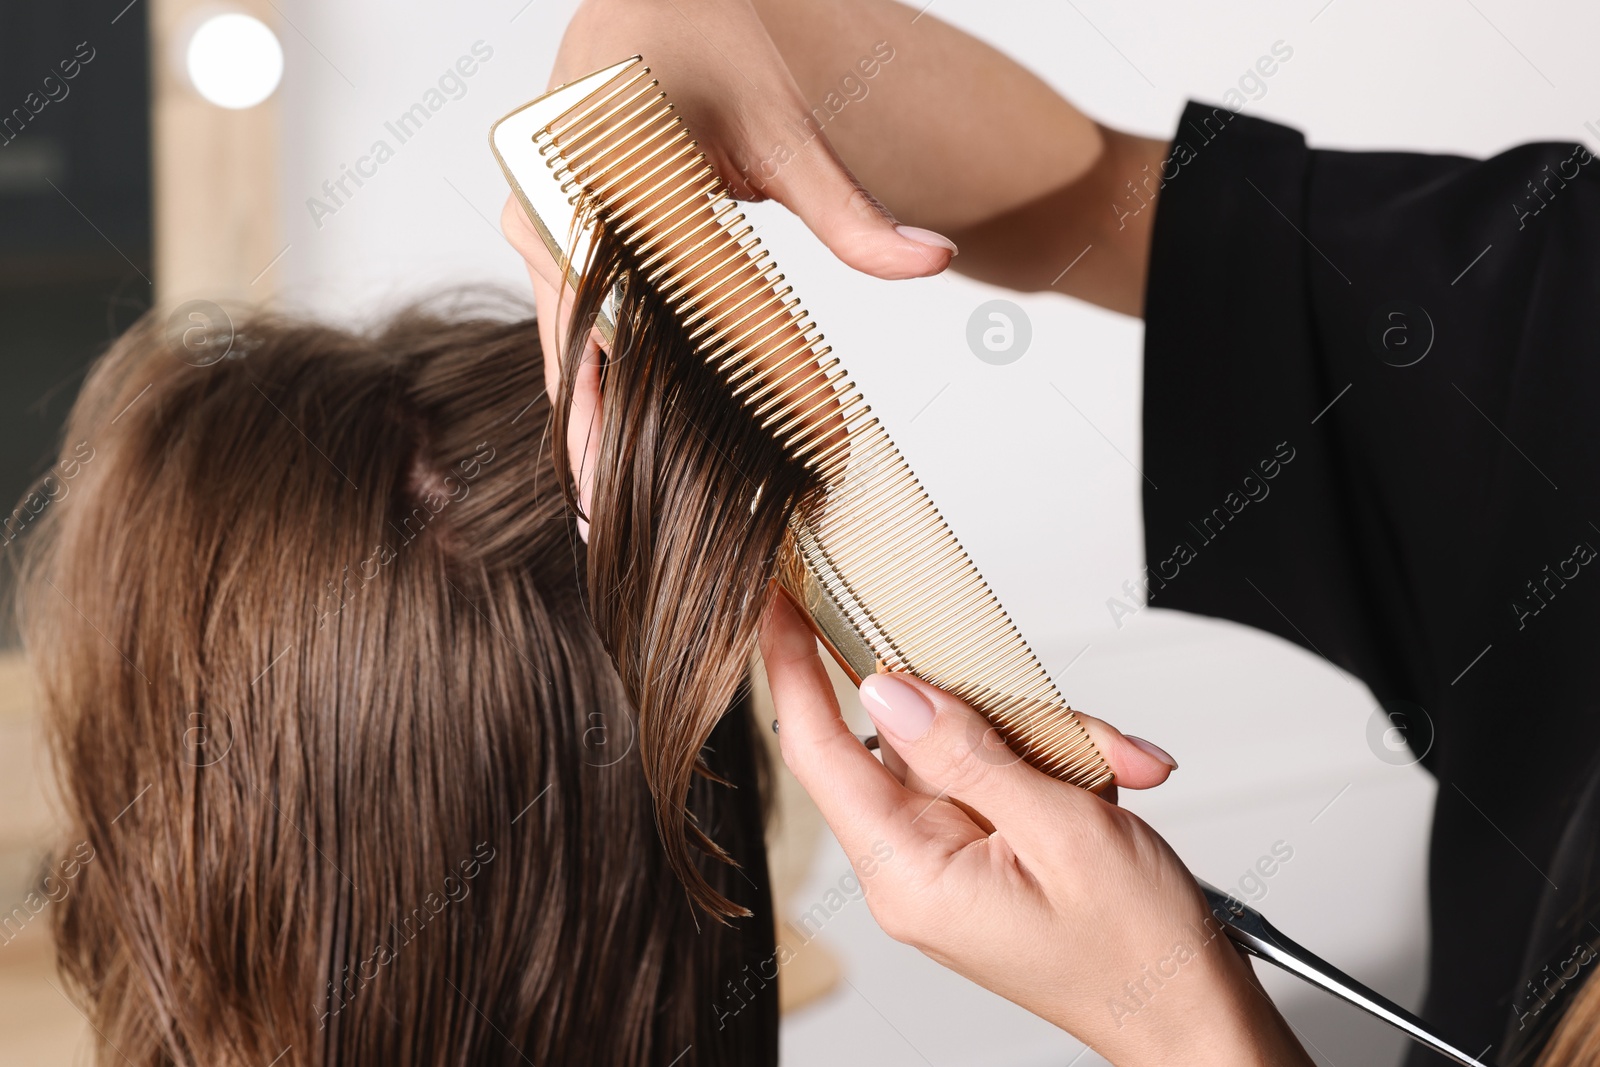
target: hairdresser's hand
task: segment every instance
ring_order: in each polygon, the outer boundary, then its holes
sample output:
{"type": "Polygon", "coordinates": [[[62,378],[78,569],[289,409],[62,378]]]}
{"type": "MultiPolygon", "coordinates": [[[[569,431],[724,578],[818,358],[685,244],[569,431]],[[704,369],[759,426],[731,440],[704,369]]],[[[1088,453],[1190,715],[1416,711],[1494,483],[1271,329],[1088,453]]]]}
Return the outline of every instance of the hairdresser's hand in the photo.
{"type": "Polygon", "coordinates": [[[1110,210],[1128,199],[1128,180],[1162,170],[1170,145],[1099,126],[1046,83],[995,48],[943,21],[926,3],[889,0],[584,0],[564,38],[553,80],[568,81],[638,53],[647,59],[713,165],[741,198],[773,198],[793,210],[843,262],[883,278],[936,274],[948,265],[990,283],[1028,291],[1047,290],[1074,295],[1126,314],[1141,313],[1153,210],[1110,210]],[[946,236],[963,250],[952,264],[946,236]],[[1064,271],[1092,247],[1082,269],[1064,271]],[[920,229],[907,233],[896,230],[897,219],[920,229]]]}
{"type": "MultiPolygon", "coordinates": [[[[935,274],[948,267],[956,246],[936,233],[898,225],[889,212],[850,174],[824,133],[807,129],[817,123],[784,58],[750,0],[585,0],[567,28],[549,84],[570,82],[637,52],[643,54],[712,165],[741,199],[775,199],[796,213],[831,250],[852,267],[889,280],[935,274]]],[[[508,197],[501,216],[503,232],[525,260],[534,289],[550,394],[556,397],[559,381],[558,341],[566,338],[572,293],[514,196],[508,197]]],[[[583,469],[583,457],[593,455],[600,439],[599,369],[603,356],[598,335],[591,333],[582,371],[575,384],[567,440],[581,509],[589,511],[589,473],[583,469]]],[[[796,50],[806,60],[808,73],[841,65],[848,77],[862,64],[881,69],[870,42],[878,26],[863,26],[838,58],[826,44],[796,50]]]]}
{"type": "MultiPolygon", "coordinates": [[[[843,723],[811,633],[784,599],[777,596],[763,628],[762,649],[779,720],[783,758],[819,807],[854,864],[875,917],[890,935],[1074,1034],[1121,1067],[1161,1064],[1310,1064],[1247,965],[1211,919],[1196,882],[1165,842],[1137,816],[1086,792],[1053,780],[1012,756],[974,710],[933,687],[903,675],[870,677],[862,685],[863,704],[910,774],[903,780],[871,756],[843,723]]],[[[1125,787],[1145,787],[1164,781],[1172,766],[1097,720],[1086,724],[1125,787]]]]}
{"type": "MultiPolygon", "coordinates": [[[[750,0],[585,0],[571,20],[558,52],[551,86],[571,81],[637,53],[643,55],[712,166],[742,200],[775,199],[797,214],[842,261],[857,269],[888,280],[937,274],[948,266],[955,246],[937,233],[898,227],[889,212],[860,185],[838,156],[825,133],[806,138],[813,103],[803,95],[781,51],[750,0]]],[[[860,57],[847,49],[865,47],[871,65],[870,42],[840,41],[841,58],[829,62],[833,77],[851,73],[860,57]]]]}

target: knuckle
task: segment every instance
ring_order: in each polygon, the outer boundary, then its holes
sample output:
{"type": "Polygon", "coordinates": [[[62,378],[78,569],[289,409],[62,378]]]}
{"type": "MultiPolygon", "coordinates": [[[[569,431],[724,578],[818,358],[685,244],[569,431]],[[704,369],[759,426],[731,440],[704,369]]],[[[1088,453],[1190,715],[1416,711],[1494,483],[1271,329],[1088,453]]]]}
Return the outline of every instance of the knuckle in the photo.
{"type": "Polygon", "coordinates": [[[898,909],[887,903],[876,903],[870,906],[875,919],[880,927],[892,940],[904,944],[910,944],[914,934],[914,927],[898,909]]]}
{"type": "Polygon", "coordinates": [[[852,218],[864,221],[878,221],[890,217],[888,209],[852,175],[846,175],[847,183],[841,193],[843,210],[852,218]]]}
{"type": "Polygon", "coordinates": [[[803,769],[804,759],[804,747],[794,735],[794,731],[784,731],[780,729],[778,733],[778,745],[781,758],[787,767],[798,776],[803,769]]]}
{"type": "Polygon", "coordinates": [[[1106,804],[1075,804],[1059,813],[1054,820],[1058,832],[1055,838],[1055,846],[1074,858],[1090,855],[1105,855],[1108,849],[1113,853],[1126,854],[1130,827],[1122,809],[1106,804]]]}
{"type": "Polygon", "coordinates": [[[796,757],[795,744],[791,737],[785,734],[780,728],[778,732],[778,750],[783,761],[791,770],[795,767],[796,757]]]}
{"type": "Polygon", "coordinates": [[[897,856],[895,863],[905,862],[908,866],[900,868],[892,879],[880,879],[870,887],[866,899],[874,918],[887,935],[897,942],[921,949],[927,942],[932,925],[931,916],[937,911],[938,881],[916,856],[897,856]]]}
{"type": "Polygon", "coordinates": [[[528,226],[521,206],[514,196],[508,198],[501,209],[500,220],[502,232],[519,250],[525,242],[528,226]]]}
{"type": "Polygon", "coordinates": [[[895,941],[920,950],[928,943],[929,927],[921,907],[912,899],[902,895],[892,901],[880,901],[872,906],[874,917],[887,935],[895,941]]]}

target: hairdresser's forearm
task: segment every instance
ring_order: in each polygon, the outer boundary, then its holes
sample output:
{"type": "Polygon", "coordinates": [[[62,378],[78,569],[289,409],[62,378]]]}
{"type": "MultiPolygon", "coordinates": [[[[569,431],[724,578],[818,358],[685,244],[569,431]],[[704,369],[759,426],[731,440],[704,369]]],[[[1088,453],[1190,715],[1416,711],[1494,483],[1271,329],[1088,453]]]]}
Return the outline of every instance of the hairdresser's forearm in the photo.
{"type": "Polygon", "coordinates": [[[831,143],[864,186],[905,222],[947,234],[961,247],[953,267],[982,280],[1026,291],[1052,288],[1133,315],[1141,311],[1152,208],[1130,214],[1113,209],[1128,198],[1126,182],[1139,180],[1146,162],[1157,172],[1164,144],[1101,128],[1032,73],[988,45],[924,12],[889,0],[754,0],[756,8],[831,143]],[[887,54],[893,58],[859,67],[860,60],[887,54]],[[1061,273],[1086,247],[1091,249],[1069,272],[1061,273]]]}
{"type": "Polygon", "coordinates": [[[943,232],[967,227],[1017,207],[1085,173],[1101,148],[1096,125],[1029,71],[980,40],[940,20],[934,12],[887,0],[752,0],[822,130],[864,186],[904,220],[943,232]],[[861,59],[880,60],[860,68],[861,59]]]}
{"type": "Polygon", "coordinates": [[[980,280],[1022,291],[1056,291],[1129,315],[1142,316],[1157,193],[1154,179],[1170,147],[1167,142],[1104,129],[1105,148],[1089,172],[1076,181],[1006,213],[950,235],[962,250],[952,266],[980,280]]]}

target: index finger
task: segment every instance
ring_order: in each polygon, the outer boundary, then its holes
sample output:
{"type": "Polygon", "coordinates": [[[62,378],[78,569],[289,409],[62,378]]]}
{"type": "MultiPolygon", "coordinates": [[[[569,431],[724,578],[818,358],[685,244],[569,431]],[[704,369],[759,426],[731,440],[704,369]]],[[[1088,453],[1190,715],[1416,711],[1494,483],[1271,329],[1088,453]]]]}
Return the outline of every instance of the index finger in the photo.
{"type": "Polygon", "coordinates": [[[502,233],[513,247],[523,258],[531,274],[535,275],[552,288],[565,283],[562,273],[555,260],[540,237],[515,194],[511,194],[503,206],[500,220],[502,233]]]}
{"type": "Polygon", "coordinates": [[[848,855],[855,855],[885,836],[902,837],[910,822],[907,805],[915,797],[865,748],[841,717],[839,705],[819,655],[816,638],[782,592],[775,593],[762,624],[760,645],[779,725],[779,738],[784,761],[813,799],[848,855]]]}

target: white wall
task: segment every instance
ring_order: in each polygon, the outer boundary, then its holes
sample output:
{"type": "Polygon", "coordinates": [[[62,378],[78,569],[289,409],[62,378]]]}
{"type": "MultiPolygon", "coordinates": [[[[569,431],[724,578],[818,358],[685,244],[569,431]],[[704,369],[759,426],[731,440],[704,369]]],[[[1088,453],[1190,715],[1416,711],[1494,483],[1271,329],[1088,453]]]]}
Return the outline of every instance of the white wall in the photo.
{"type": "MultiPolygon", "coordinates": [[[[1379,762],[1364,742],[1371,698],[1311,655],[1238,627],[1153,611],[1116,629],[1104,603],[1142,566],[1138,504],[1140,333],[1137,323],[1056,297],[1018,297],[1034,324],[1033,348],[1020,362],[1000,368],[976,361],[963,342],[967,314],[993,291],[956,277],[888,284],[849,276],[781,212],[756,210],[768,243],[994,585],[1076,703],[1171,747],[1184,767],[1158,795],[1127,801],[1163,829],[1200,873],[1225,884],[1280,838],[1297,847],[1266,908],[1283,928],[1393,995],[1414,1001],[1419,991],[1423,850],[1433,786],[1420,771],[1379,762]]],[[[935,0],[930,10],[1005,49],[1104,122],[1164,135],[1189,95],[1217,100],[1279,39],[1295,50],[1247,112],[1297,125],[1319,146],[1488,153],[1522,140],[1589,140],[1582,123],[1600,119],[1600,69],[1593,61],[1600,7],[1569,0],[1420,0],[1404,5],[1363,0],[1234,0],[1227,4],[935,0]]],[[[286,300],[337,316],[366,316],[385,303],[447,284],[486,280],[523,287],[521,265],[495,232],[505,186],[485,142],[491,121],[542,90],[571,2],[508,0],[466,4],[283,1],[287,71],[281,196],[287,251],[273,270],[286,300]],[[387,133],[384,128],[478,40],[494,50],[466,87],[334,214],[314,224],[305,202],[387,133]]],[[[784,1044],[789,1063],[864,1062],[869,1049],[885,1063],[1068,1062],[1076,1044],[880,939],[861,907],[829,935],[851,959],[854,987],[790,1024],[784,1044]]],[[[1337,1062],[1381,1062],[1399,1047],[1298,990],[1285,1000],[1310,1038],[1337,1062]]],[[[838,856],[818,869],[819,886],[838,880],[838,856]]]]}

